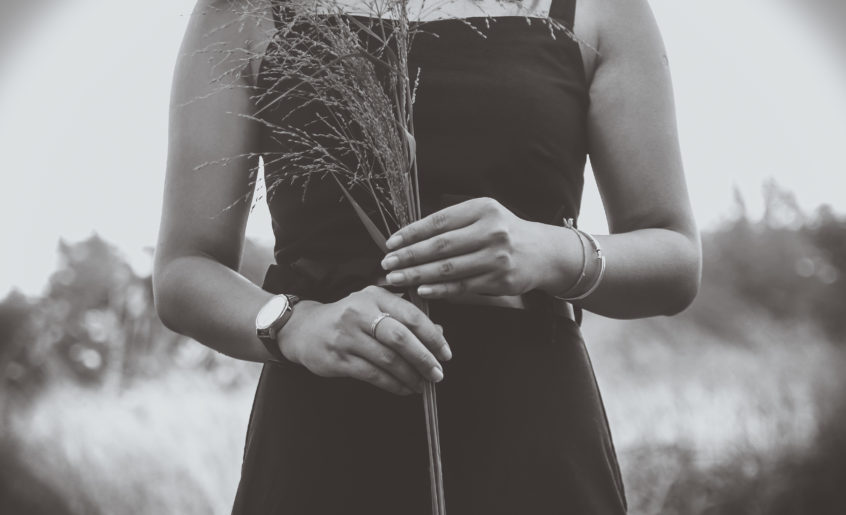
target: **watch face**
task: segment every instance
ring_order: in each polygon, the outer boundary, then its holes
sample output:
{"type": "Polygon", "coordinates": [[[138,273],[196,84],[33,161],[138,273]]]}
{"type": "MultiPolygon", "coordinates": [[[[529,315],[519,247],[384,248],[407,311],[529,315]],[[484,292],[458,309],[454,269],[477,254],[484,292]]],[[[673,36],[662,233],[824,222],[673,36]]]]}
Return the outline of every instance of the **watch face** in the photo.
{"type": "Polygon", "coordinates": [[[283,295],[279,295],[268,301],[259,312],[256,318],[256,325],[257,329],[267,329],[287,310],[289,301],[287,297],[283,295]]]}

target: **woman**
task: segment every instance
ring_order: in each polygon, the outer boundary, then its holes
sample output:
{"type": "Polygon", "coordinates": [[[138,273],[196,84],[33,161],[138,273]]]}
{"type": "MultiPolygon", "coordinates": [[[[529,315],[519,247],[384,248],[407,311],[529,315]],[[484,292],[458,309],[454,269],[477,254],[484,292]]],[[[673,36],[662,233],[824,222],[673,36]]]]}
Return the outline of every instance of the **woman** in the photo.
{"type": "Polygon", "coordinates": [[[316,181],[304,197],[301,186],[280,186],[268,202],[274,221],[276,262],[260,289],[238,274],[249,203],[235,201],[249,194],[252,159],[230,157],[271,152],[279,143],[250,118],[230,114],[257,112],[250,93],[274,87],[265,72],[261,48],[250,47],[267,27],[237,23],[229,1],[201,0],[187,32],[174,83],[167,182],[154,279],[157,307],[165,325],[232,357],[265,363],[253,407],[234,513],[353,514],[425,514],[430,509],[425,427],[419,393],[424,381],[437,381],[447,507],[452,514],[625,513],[625,498],[608,426],[577,321],[582,308],[617,319],[676,314],[696,295],[700,274],[700,245],[687,194],[678,145],[668,63],[647,0],[554,0],[527,6],[575,29],[577,40],[550,37],[549,27],[520,18],[527,7],[516,3],[457,1],[443,6],[412,46],[410,64],[424,69],[414,108],[421,193],[426,217],[391,236],[388,256],[378,251],[332,180],[316,181]],[[611,235],[593,237],[562,222],[578,216],[587,153],[602,194],[611,235]],[[239,87],[219,90],[212,84],[222,64],[197,52],[210,47],[235,64],[248,60],[239,87]],[[429,316],[385,289],[371,284],[384,273],[392,285],[415,288],[432,302],[429,316]],[[483,22],[479,10],[494,17],[483,39],[464,22],[483,22]],[[195,166],[230,158],[227,165],[195,166]]]}

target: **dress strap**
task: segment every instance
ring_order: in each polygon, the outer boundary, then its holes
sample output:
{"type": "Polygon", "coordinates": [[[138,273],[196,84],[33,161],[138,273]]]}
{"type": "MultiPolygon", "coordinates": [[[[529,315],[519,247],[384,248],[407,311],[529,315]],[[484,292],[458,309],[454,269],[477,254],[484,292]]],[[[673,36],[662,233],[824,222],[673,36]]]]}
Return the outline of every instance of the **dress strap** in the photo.
{"type": "Polygon", "coordinates": [[[576,0],[552,0],[550,8],[549,16],[562,22],[570,29],[574,28],[575,16],[576,0]]]}

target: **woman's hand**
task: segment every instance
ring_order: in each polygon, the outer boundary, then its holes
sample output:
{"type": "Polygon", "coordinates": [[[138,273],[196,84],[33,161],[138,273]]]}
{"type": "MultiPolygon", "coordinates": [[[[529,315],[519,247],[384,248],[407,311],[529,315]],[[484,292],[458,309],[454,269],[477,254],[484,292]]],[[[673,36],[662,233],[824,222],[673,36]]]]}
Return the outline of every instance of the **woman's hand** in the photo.
{"type": "Polygon", "coordinates": [[[292,316],[279,335],[280,351],[291,361],[301,364],[317,375],[325,377],[349,377],[364,381],[392,393],[404,395],[422,391],[424,381],[438,382],[443,379],[443,369],[435,356],[445,361],[451,359],[451,352],[440,327],[432,322],[426,315],[412,304],[380,287],[370,286],[337,302],[326,304],[304,301],[297,305],[292,316]],[[371,326],[381,313],[389,313],[376,325],[375,336],[371,333],[371,326]]]}
{"type": "Polygon", "coordinates": [[[494,295],[519,295],[536,288],[543,288],[548,284],[562,284],[561,276],[575,277],[573,267],[566,265],[578,259],[575,247],[561,228],[524,220],[518,217],[495,200],[488,198],[476,198],[445,208],[399,230],[386,242],[391,251],[382,262],[382,267],[391,272],[386,277],[390,284],[400,286],[417,285],[420,296],[431,299],[452,297],[467,293],[494,295]]]}

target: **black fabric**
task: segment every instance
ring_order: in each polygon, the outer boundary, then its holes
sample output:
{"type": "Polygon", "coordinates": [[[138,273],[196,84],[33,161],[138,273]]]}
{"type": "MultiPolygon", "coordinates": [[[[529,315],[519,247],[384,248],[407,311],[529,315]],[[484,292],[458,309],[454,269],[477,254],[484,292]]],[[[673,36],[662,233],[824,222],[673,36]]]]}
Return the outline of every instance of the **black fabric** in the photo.
{"type": "MultiPolygon", "coordinates": [[[[578,327],[571,320],[531,311],[502,308],[434,303],[430,314],[442,324],[455,356],[444,366],[445,378],[438,391],[447,512],[457,515],[619,514],[625,512],[622,486],[602,403],[578,327]]],[[[319,377],[291,362],[265,364],[255,398],[245,451],[242,477],[233,514],[360,515],[426,515],[430,510],[425,424],[420,396],[398,397],[352,379],[319,377]]]]}
{"type": "MultiPolygon", "coordinates": [[[[445,367],[445,379],[438,387],[447,510],[451,515],[544,514],[624,514],[625,496],[603,406],[578,325],[545,309],[523,310],[432,302],[431,317],[444,327],[455,356],[445,367]]],[[[423,214],[470,197],[490,196],[526,219],[555,224],[578,216],[586,157],[587,86],[578,44],[561,33],[552,38],[549,27],[540,21],[506,16],[423,22],[426,33],[418,34],[408,58],[412,69],[421,71],[414,112],[423,214]]],[[[263,368],[251,416],[234,514],[355,515],[424,515],[430,511],[428,466],[421,396],[397,397],[352,379],[322,378],[291,362],[268,362],[263,368]]],[[[362,287],[379,274],[381,255],[333,180],[314,180],[306,187],[279,182],[268,200],[276,237],[276,263],[268,272],[264,289],[330,302],[362,287]]],[[[554,0],[550,15],[572,28],[576,0],[554,0]]],[[[258,84],[272,93],[276,78],[266,62],[258,84]]],[[[287,113],[284,103],[263,107],[262,116],[279,119],[287,113]]],[[[263,150],[270,156],[283,142],[268,131],[263,150]]],[[[282,165],[266,158],[265,176],[283,173],[282,165]]]]}
{"type": "MultiPolygon", "coordinates": [[[[410,73],[420,77],[413,111],[422,202],[424,215],[440,207],[439,199],[445,195],[469,197],[490,196],[526,219],[560,225],[563,218],[578,218],[587,148],[585,124],[589,100],[579,46],[560,31],[553,36],[548,25],[539,20],[527,21],[525,17],[506,16],[487,18],[446,19],[422,23],[409,55],[410,73]]],[[[275,252],[277,263],[289,263],[304,257],[323,259],[327,256],[343,260],[362,257],[377,258],[379,253],[332,178],[292,184],[286,178],[286,164],[273,159],[284,141],[278,133],[267,130],[263,144],[266,184],[273,186],[268,198],[276,239],[275,252]]],[[[285,124],[315,126],[316,112],[264,95],[260,114],[272,125],[287,116],[285,124]]],[[[259,76],[260,90],[279,88],[279,77],[271,63],[266,60],[259,76]]],[[[572,27],[573,0],[555,0],[552,11],[568,15],[560,23],[572,27]]],[[[367,207],[366,195],[359,200],[367,207]]]]}

